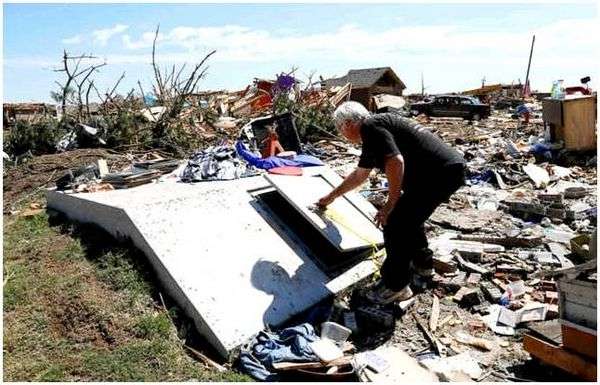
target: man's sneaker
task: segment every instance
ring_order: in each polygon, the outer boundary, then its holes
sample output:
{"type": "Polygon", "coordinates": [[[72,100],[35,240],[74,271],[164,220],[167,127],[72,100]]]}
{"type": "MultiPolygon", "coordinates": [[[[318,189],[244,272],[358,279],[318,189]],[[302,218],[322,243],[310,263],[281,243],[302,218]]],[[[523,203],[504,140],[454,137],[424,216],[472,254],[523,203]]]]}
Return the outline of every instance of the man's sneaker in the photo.
{"type": "Polygon", "coordinates": [[[413,296],[413,293],[409,285],[399,291],[394,291],[389,289],[383,285],[377,285],[366,294],[366,298],[370,301],[377,304],[385,305],[394,302],[399,301],[403,301],[407,300],[413,296]]]}

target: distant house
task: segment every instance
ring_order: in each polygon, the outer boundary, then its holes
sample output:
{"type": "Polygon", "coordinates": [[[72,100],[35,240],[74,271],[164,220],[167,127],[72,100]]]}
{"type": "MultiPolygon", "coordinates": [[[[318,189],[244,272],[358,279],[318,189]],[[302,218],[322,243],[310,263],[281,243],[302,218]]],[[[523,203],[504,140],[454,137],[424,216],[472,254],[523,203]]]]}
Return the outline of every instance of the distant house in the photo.
{"type": "Polygon", "coordinates": [[[491,97],[496,97],[519,98],[522,96],[523,86],[522,84],[502,84],[498,83],[500,84],[487,85],[479,88],[468,90],[461,93],[464,94],[475,96],[481,99],[485,99],[491,97]]]}
{"type": "Polygon", "coordinates": [[[39,117],[56,116],[56,108],[54,105],[43,103],[3,103],[3,122],[5,127],[16,123],[16,121],[23,120],[31,120],[39,117]]]}
{"type": "Polygon", "coordinates": [[[350,100],[356,101],[364,105],[367,109],[372,110],[374,109],[373,101],[372,97],[379,94],[385,94],[401,96],[403,91],[406,87],[402,81],[390,67],[382,67],[378,68],[356,69],[350,70],[344,77],[323,80],[321,84],[323,88],[330,88],[338,86],[342,86],[351,82],[352,88],[350,96],[350,100]]]}

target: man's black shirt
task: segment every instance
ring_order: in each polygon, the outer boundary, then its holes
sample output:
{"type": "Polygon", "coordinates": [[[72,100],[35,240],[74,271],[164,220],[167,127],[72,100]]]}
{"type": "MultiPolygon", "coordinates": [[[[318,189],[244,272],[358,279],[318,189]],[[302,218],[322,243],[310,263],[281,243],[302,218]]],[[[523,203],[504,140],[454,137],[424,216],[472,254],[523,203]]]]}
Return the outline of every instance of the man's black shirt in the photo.
{"type": "MultiPolygon", "coordinates": [[[[456,164],[464,164],[465,160],[458,152],[446,144],[437,136],[425,130],[418,124],[412,120],[388,113],[371,116],[363,122],[360,132],[362,140],[362,153],[358,165],[362,168],[377,168],[384,171],[385,165],[385,159],[390,156],[401,154],[404,159],[404,188],[412,186],[418,178],[429,179],[441,174],[445,166],[456,164]]],[[[425,179],[421,181],[427,183],[425,179]]]]}

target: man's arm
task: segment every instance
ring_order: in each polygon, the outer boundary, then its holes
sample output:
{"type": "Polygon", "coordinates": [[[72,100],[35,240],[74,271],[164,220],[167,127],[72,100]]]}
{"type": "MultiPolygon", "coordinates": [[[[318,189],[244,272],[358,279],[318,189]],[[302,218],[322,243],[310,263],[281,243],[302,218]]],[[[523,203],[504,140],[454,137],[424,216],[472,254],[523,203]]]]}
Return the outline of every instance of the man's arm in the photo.
{"type": "Polygon", "coordinates": [[[404,160],[401,154],[390,156],[385,160],[385,171],[388,181],[388,188],[389,192],[388,199],[383,207],[380,209],[375,218],[376,224],[381,227],[386,225],[388,216],[395,206],[402,193],[402,189],[404,174],[404,160]]]}
{"type": "Polygon", "coordinates": [[[322,198],[318,201],[318,205],[322,206],[326,206],[333,202],[337,198],[361,185],[368,177],[372,169],[357,167],[354,171],[347,176],[342,183],[333,190],[329,194],[322,198]]]}
{"type": "Polygon", "coordinates": [[[388,199],[385,205],[391,213],[402,193],[403,180],[404,176],[404,160],[402,155],[395,155],[386,159],[385,166],[385,171],[388,181],[388,186],[389,192],[388,199]]]}

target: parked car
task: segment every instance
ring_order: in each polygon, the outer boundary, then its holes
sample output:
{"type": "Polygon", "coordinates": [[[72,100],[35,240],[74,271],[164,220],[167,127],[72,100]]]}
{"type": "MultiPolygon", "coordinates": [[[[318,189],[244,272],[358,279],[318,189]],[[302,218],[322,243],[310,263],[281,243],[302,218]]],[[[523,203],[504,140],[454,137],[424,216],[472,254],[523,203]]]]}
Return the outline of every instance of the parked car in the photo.
{"type": "Polygon", "coordinates": [[[411,115],[415,115],[423,114],[434,117],[459,117],[470,120],[478,120],[489,117],[491,109],[489,105],[481,103],[477,98],[468,96],[458,95],[438,95],[421,102],[413,103],[410,107],[411,115]]]}

